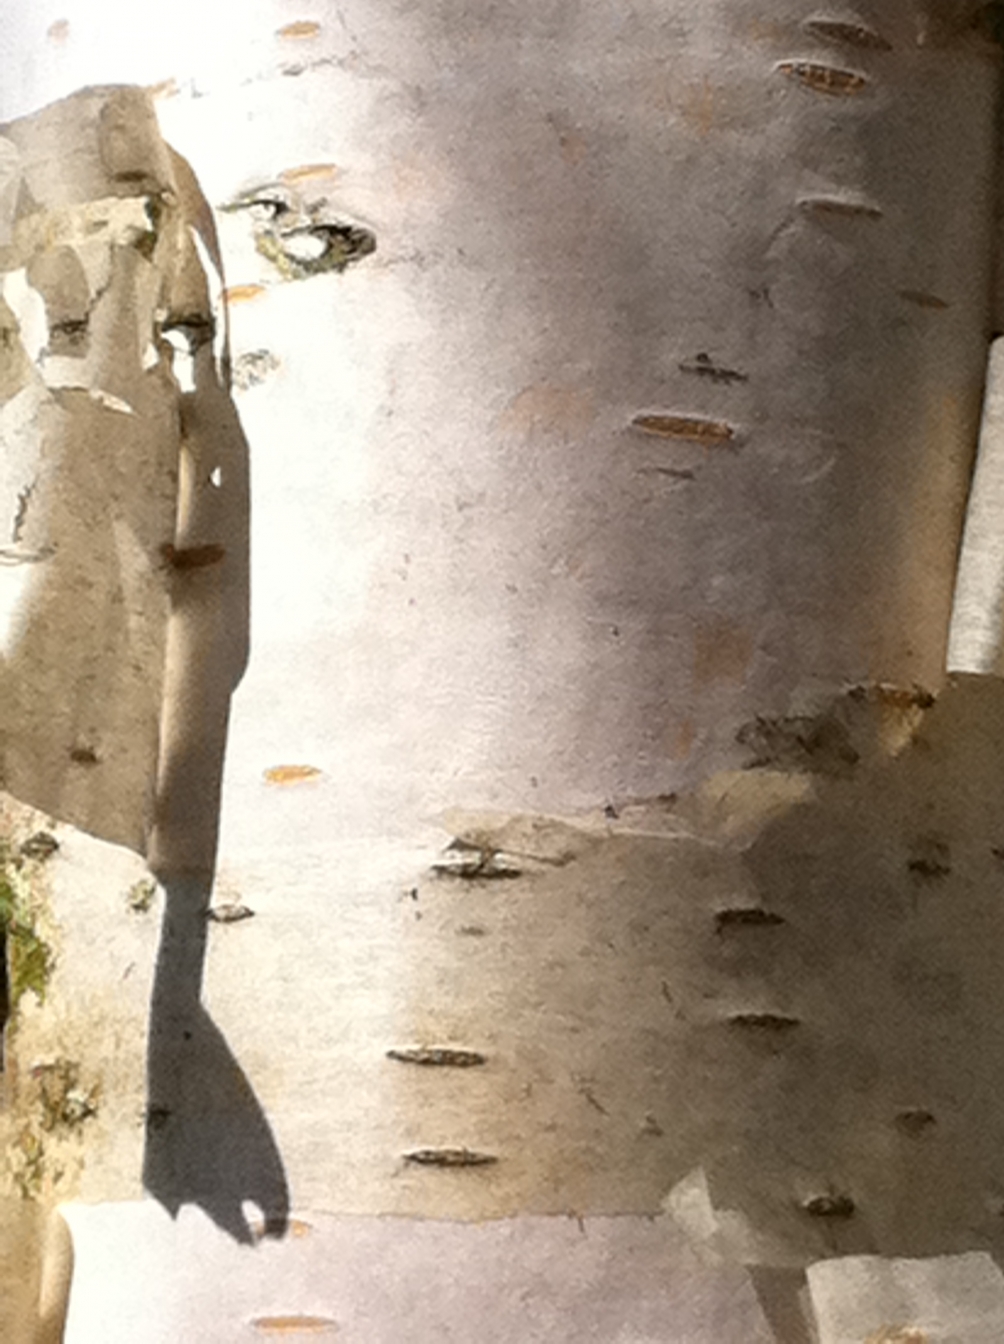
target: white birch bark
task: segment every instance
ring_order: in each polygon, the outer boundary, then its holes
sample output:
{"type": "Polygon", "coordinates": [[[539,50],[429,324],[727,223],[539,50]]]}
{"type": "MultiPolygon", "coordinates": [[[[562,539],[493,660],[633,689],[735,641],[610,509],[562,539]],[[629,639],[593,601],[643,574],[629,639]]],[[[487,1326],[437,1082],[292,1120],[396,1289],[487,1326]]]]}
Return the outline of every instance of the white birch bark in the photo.
{"type": "MultiPolygon", "coordinates": [[[[894,2],[831,12],[796,0],[665,5],[349,6],[299,16],[262,4],[225,32],[226,56],[163,46],[115,18],[135,79],[158,84],[161,125],[220,211],[240,400],[254,465],[253,660],[234,704],[216,900],[247,905],[255,919],[211,926],[205,997],[274,1127],[296,1209],[372,1218],[659,1217],[669,1245],[681,1227],[714,1255],[779,1273],[839,1255],[927,1256],[1000,1247],[996,815],[1002,759],[996,684],[966,679],[944,693],[946,644],[982,400],[993,292],[999,56],[978,6],[894,2]]],[[[199,746],[196,677],[166,708],[174,742],[199,746]]],[[[167,853],[184,854],[199,800],[175,792],[167,853]]],[[[98,35],[81,22],[77,70],[108,79],[98,35]]],[[[241,1134],[241,1110],[221,1088],[222,1110],[201,1122],[241,1134]]],[[[247,1319],[280,1319],[276,1300],[248,1285],[247,1319]]],[[[318,1283],[337,1231],[305,1252],[318,1283]]],[[[761,1272],[761,1298],[781,1339],[788,1328],[761,1272]]],[[[95,1156],[90,1187],[113,1181],[114,1159],[95,1156]]],[[[407,1222],[386,1222],[388,1244],[408,1247],[407,1222]]],[[[754,1338],[751,1314],[729,1327],[754,1338]]]]}

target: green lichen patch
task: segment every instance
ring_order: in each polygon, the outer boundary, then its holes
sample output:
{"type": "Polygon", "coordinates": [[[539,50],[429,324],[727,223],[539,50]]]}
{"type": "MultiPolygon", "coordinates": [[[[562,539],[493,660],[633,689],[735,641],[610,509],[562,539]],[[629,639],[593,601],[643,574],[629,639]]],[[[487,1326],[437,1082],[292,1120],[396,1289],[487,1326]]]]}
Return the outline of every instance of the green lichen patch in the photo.
{"type": "Polygon", "coordinates": [[[98,1083],[86,1084],[81,1080],[81,1067],[77,1061],[61,1056],[50,1061],[34,1065],[23,1077],[19,1088],[18,1109],[23,1121],[7,1145],[7,1167],[12,1184],[24,1200],[38,1200],[63,1192],[73,1162],[67,1163],[74,1141],[87,1121],[97,1115],[100,1090],[98,1083]]]}
{"type": "Polygon", "coordinates": [[[34,1102],[40,1128],[47,1133],[73,1131],[97,1113],[99,1085],[83,1086],[80,1079],[80,1066],[76,1061],[60,1057],[50,1062],[34,1066],[30,1073],[32,1083],[37,1090],[34,1102]]]}
{"type": "Polygon", "coordinates": [[[45,1146],[41,1136],[32,1124],[26,1124],[22,1128],[8,1150],[8,1164],[14,1185],[23,1199],[38,1199],[43,1191],[46,1173],[46,1160],[45,1146]]]}
{"type": "Polygon", "coordinates": [[[14,1013],[21,998],[28,992],[34,993],[39,1002],[44,1002],[47,985],[55,963],[52,949],[39,933],[37,904],[33,897],[23,858],[12,856],[7,844],[0,846],[0,925],[6,944],[10,1012],[14,1013]]]}
{"type": "Polygon", "coordinates": [[[157,884],[152,878],[146,878],[134,882],[128,890],[126,900],[128,909],[136,913],[145,913],[149,911],[153,903],[157,889],[157,884]]]}

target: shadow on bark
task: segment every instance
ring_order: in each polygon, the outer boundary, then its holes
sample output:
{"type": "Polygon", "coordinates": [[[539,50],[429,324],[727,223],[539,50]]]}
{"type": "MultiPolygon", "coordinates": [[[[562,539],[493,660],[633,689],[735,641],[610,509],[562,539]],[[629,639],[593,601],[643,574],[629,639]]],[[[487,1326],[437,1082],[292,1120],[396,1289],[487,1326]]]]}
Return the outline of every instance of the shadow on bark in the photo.
{"type": "MultiPolygon", "coordinates": [[[[229,392],[226,349],[218,364],[208,341],[195,348],[194,391],[179,396],[182,466],[177,530],[170,556],[172,585],[156,815],[149,851],[150,866],[166,889],[166,905],[151,1005],[148,1056],[148,1097],[144,1184],[173,1215],[183,1203],[195,1203],[234,1238],[248,1243],[253,1237],[241,1205],[248,1200],[259,1207],[268,1234],[282,1235],[288,1218],[289,1192],[278,1147],[252,1087],[201,1003],[208,916],[216,860],[222,778],[231,696],[246,667],[249,638],[249,476],[247,443],[229,392]]],[[[205,203],[188,166],[175,155],[175,170],[196,219],[205,203]]],[[[218,259],[215,233],[206,208],[207,248],[218,259]]]]}
{"type": "Polygon", "coordinates": [[[170,882],[151,1012],[148,1065],[148,1093],[144,1186],[174,1216],[186,1202],[199,1206],[221,1228],[242,1243],[253,1239],[242,1205],[248,1200],[260,1209],[267,1231],[281,1235],[285,1228],[289,1206],[289,1194],[280,1154],[267,1120],[249,1082],[222,1035],[199,1001],[199,984],[205,949],[205,912],[210,884],[198,880],[170,882]]]}
{"type": "Polygon", "coordinates": [[[985,1250],[1004,1264],[1004,1006],[999,954],[1004,938],[1004,833],[1000,805],[1004,787],[1004,683],[995,678],[956,675],[896,756],[863,761],[839,777],[817,779],[814,797],[765,827],[743,859],[763,904],[785,919],[757,969],[765,997],[775,996],[800,1017],[799,1041],[786,1042],[775,1058],[774,1108],[759,1118],[759,1133],[750,1136],[750,1162],[768,1149],[784,1154],[791,1177],[779,1190],[780,1202],[817,1190],[844,1201],[828,1222],[831,1254],[927,1257],[985,1250]]]}

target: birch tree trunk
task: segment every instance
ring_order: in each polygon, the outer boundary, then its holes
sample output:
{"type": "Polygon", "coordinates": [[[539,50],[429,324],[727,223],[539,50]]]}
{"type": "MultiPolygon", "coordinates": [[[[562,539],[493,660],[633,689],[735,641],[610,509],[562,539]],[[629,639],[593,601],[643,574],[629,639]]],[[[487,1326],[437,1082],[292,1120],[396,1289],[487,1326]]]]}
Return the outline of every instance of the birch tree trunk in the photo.
{"type": "MultiPolygon", "coordinates": [[[[209,1307],[166,1285],[172,1337],[243,1338],[237,1330],[341,1328],[347,1338],[394,1339],[397,1317],[364,1315],[381,1256],[405,1267],[389,1298],[418,1296],[408,1338],[443,1338],[443,1319],[471,1320],[486,1282],[497,1305],[462,1337],[564,1339],[595,1325],[605,1338],[803,1341],[810,1326],[795,1298],[804,1266],[848,1256],[925,1257],[1004,1252],[999,980],[1004,705],[1000,686],[960,652],[946,681],[946,650],[995,309],[1000,58],[994,5],[907,0],[830,11],[796,0],[431,6],[345,5],[82,18],[24,40],[61,49],[10,85],[22,113],[60,92],[70,69],[149,86],[165,138],[193,165],[220,227],[236,397],[253,466],[251,661],[233,706],[212,923],[203,922],[216,843],[214,770],[241,641],[211,614],[179,629],[141,786],[120,781],[140,820],[116,835],[28,786],[34,751],[10,791],[104,837],[145,850],[153,816],[167,909],[157,969],[137,915],[95,882],[74,888],[71,850],[46,900],[63,938],[53,994],[72,1006],[85,937],[79,911],[127,926],[101,954],[108,984],[139,961],[152,988],[145,1182],[172,1212],[194,1202],[235,1237],[299,1228],[296,1272],[261,1247],[245,1261],[192,1225],[179,1245],[227,1283],[209,1307]],[[578,1293],[553,1286],[607,1262],[621,1284],[578,1293]],[[566,1238],[571,1213],[607,1248],[591,1266],[566,1238]],[[553,1320],[532,1283],[537,1262],[564,1306],[553,1320]],[[363,1283],[329,1277],[368,1244],[363,1283]],[[470,1271],[449,1281],[422,1257],[450,1254],[470,1271]],[[511,1220],[512,1241],[479,1240],[482,1220],[511,1220]],[[442,1286],[439,1309],[416,1292],[427,1275],[442,1286]],[[113,22],[118,64],[101,54],[113,22]]],[[[81,1290],[69,1339],[140,1339],[126,1279],[108,1259],[134,1225],[71,1206],[81,1290]],[[100,1281],[121,1313],[95,1305],[100,1281]]],[[[139,1193],[137,1147],[96,1140],[72,1195],[121,1200],[139,1193]]],[[[810,1280],[823,1344],[842,1289],[817,1266],[810,1280]]],[[[196,370],[212,437],[229,414],[216,373],[196,370]]],[[[81,683],[48,642],[24,666],[81,683]]],[[[60,1023],[40,1012],[21,1040],[59,1040],[75,1010],[60,1023]]],[[[23,546],[22,479],[9,469],[14,547],[23,546]]],[[[875,1318],[860,1329],[891,1340],[925,1321],[875,1318]]],[[[115,1130],[136,1098],[135,1068],[121,1067],[115,1130]]],[[[6,733],[42,731],[12,697],[3,707],[6,733]]],[[[216,544],[203,533],[167,543],[175,550],[216,544]]],[[[1004,1332],[992,1300],[976,1329],[1004,1332]]],[[[104,1053],[92,1042],[86,1066],[104,1078],[104,1053]]]]}

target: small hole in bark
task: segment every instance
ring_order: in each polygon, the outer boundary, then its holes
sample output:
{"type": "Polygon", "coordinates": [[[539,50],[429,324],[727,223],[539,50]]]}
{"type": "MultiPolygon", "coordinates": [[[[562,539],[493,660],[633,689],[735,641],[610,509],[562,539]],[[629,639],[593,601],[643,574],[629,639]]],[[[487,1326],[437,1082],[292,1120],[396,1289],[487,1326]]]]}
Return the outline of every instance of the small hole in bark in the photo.
{"type": "Polygon", "coordinates": [[[74,763],[87,766],[93,766],[99,764],[99,758],[97,753],[92,746],[83,744],[72,747],[69,753],[70,758],[74,763]]]}

